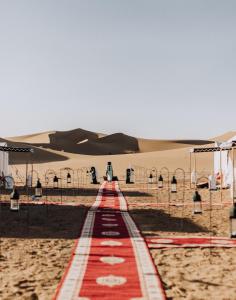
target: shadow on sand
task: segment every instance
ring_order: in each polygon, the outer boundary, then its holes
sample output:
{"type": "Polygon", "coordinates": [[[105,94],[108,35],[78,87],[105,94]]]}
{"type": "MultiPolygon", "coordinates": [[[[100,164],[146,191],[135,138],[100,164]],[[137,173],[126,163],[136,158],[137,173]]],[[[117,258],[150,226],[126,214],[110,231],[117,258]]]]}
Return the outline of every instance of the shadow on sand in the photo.
{"type": "MultiPolygon", "coordinates": [[[[41,239],[76,239],[79,237],[81,228],[84,222],[85,217],[89,207],[84,205],[73,206],[69,205],[58,205],[52,204],[48,205],[42,204],[22,204],[20,209],[18,212],[10,211],[9,204],[3,204],[2,202],[0,209],[0,237],[8,238],[41,239]]],[[[131,209],[130,212],[136,223],[144,233],[145,236],[152,235],[150,232],[154,231],[187,233],[208,232],[206,228],[200,226],[188,219],[183,219],[182,227],[180,225],[181,219],[176,217],[171,216],[158,209],[131,209]]],[[[118,211],[105,208],[101,211],[115,213],[118,211]]]]}

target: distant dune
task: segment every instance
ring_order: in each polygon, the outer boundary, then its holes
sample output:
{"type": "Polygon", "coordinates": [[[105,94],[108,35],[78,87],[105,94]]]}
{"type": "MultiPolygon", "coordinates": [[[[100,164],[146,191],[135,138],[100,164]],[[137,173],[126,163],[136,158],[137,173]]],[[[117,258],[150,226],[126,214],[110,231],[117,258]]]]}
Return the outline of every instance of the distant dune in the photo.
{"type": "Polygon", "coordinates": [[[5,139],[1,139],[0,137],[0,142],[6,142],[8,146],[19,147],[29,147],[33,149],[35,151],[31,154],[32,153],[18,153],[10,152],[9,158],[10,162],[10,164],[24,164],[28,161],[30,163],[44,163],[55,162],[64,161],[68,159],[68,157],[67,157],[62,154],[58,154],[51,151],[47,151],[47,150],[36,147],[31,144],[20,142],[15,142],[5,139]]]}
{"type": "Polygon", "coordinates": [[[69,131],[52,131],[29,135],[8,138],[8,140],[16,142],[21,142],[38,148],[39,147],[49,150],[62,151],[66,153],[69,153],[85,155],[116,155],[120,154],[143,153],[156,151],[160,151],[183,148],[193,145],[204,145],[212,143],[212,141],[204,140],[152,140],[133,137],[122,133],[118,133],[107,135],[84,130],[79,128],[69,131]]]}
{"type": "Polygon", "coordinates": [[[213,138],[212,139],[212,140],[221,142],[225,142],[232,138],[236,136],[236,131],[231,131],[227,132],[219,136],[217,136],[213,138]]]}

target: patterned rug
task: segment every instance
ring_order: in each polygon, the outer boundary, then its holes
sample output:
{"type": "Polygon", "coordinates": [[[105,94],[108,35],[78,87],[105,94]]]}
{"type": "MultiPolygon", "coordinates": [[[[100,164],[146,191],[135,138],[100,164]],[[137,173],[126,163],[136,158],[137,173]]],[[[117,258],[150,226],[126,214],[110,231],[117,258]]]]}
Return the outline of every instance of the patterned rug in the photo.
{"type": "Polygon", "coordinates": [[[224,248],[231,248],[236,247],[236,240],[225,237],[150,237],[145,239],[150,249],[169,248],[197,248],[201,247],[208,248],[213,248],[217,247],[224,248]]]}
{"type": "Polygon", "coordinates": [[[76,244],[71,260],[63,278],[58,288],[54,299],[59,300],[90,300],[94,299],[117,300],[142,300],[146,299],[155,300],[162,300],[166,298],[160,279],[151,257],[145,241],[139,231],[127,210],[127,203],[120,190],[117,182],[109,183],[105,182],[100,189],[98,195],[94,204],[88,212],[82,231],[81,235],[76,244]]]}

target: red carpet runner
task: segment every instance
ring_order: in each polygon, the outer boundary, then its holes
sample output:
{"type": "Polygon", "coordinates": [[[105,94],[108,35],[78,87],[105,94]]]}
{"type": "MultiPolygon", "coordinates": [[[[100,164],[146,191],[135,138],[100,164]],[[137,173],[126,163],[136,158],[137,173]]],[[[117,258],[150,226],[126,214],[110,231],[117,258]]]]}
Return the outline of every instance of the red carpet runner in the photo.
{"type": "Polygon", "coordinates": [[[91,300],[95,299],[114,300],[142,300],[146,299],[155,300],[161,300],[166,299],[161,283],[154,266],[145,242],[135,224],[127,211],[127,206],[126,201],[119,189],[118,183],[107,183],[105,182],[100,189],[95,203],[88,213],[82,232],[75,249],[72,259],[55,297],[56,300],[91,300]]]}
{"type": "Polygon", "coordinates": [[[189,236],[182,237],[178,237],[174,236],[172,237],[152,237],[146,238],[146,241],[150,249],[169,248],[194,248],[198,247],[211,248],[209,247],[216,248],[214,247],[223,248],[232,248],[236,247],[236,240],[224,237],[187,237],[189,236]]]}

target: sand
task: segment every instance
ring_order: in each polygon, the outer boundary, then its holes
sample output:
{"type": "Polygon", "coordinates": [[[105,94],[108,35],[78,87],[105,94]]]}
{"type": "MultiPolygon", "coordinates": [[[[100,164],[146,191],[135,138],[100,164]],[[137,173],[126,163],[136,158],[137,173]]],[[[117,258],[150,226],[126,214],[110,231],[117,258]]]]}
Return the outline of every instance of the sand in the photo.
{"type": "MultiPolygon", "coordinates": [[[[168,195],[166,187],[161,191],[157,192],[153,185],[142,183],[127,186],[124,182],[126,168],[132,165],[137,173],[145,169],[145,180],[155,166],[158,175],[163,167],[169,167],[171,177],[176,168],[183,168],[187,180],[189,179],[189,148],[205,144],[209,141],[194,140],[172,141],[136,139],[122,134],[106,135],[80,130],[69,132],[51,132],[14,138],[10,138],[12,145],[32,145],[36,150],[34,157],[31,157],[33,165],[34,185],[38,176],[45,185],[45,171],[50,169],[63,179],[59,184],[67,188],[66,180],[67,170],[60,172],[62,168],[71,168],[73,187],[80,188],[78,197],[76,189],[71,191],[65,190],[61,196],[60,190],[47,196],[47,201],[64,201],[67,205],[50,205],[47,211],[45,206],[26,205],[22,207],[20,214],[11,213],[6,205],[1,205],[1,257],[0,298],[4,300],[8,299],[52,299],[61,277],[68,263],[74,243],[79,234],[83,219],[89,206],[94,202],[98,187],[92,187],[87,185],[90,179],[85,170],[81,171],[82,166],[88,168],[95,166],[98,172],[98,178],[102,181],[107,161],[111,161],[116,174],[119,178],[121,187],[125,194],[133,217],[140,228],[144,236],[229,236],[229,205],[220,206],[221,200],[227,203],[230,199],[228,190],[224,190],[222,194],[222,200],[220,191],[210,193],[206,190],[200,190],[204,203],[203,215],[192,216],[192,197],[193,191],[187,181],[183,193],[183,175],[178,171],[177,178],[179,183],[177,195],[171,195],[171,204],[180,204],[168,206],[168,195]],[[88,155],[91,147],[95,147],[95,152],[100,155],[88,155]],[[101,155],[112,153],[114,149],[122,154],[114,155],[101,155]],[[209,206],[210,195],[213,206],[211,211],[209,206]],[[83,154],[78,154],[77,149],[83,149],[83,154]],[[154,206],[160,202],[163,206],[154,206]]],[[[226,300],[236,299],[236,291],[234,287],[236,276],[234,268],[236,254],[235,249],[168,249],[150,250],[162,278],[168,299],[213,299],[226,300]]],[[[11,157],[11,171],[19,185],[23,185],[25,181],[25,157],[17,155],[11,157]]],[[[200,177],[209,175],[213,168],[213,154],[197,154],[197,170],[200,177]]],[[[209,140],[226,140],[236,133],[231,132],[209,140]]],[[[162,170],[165,182],[168,175],[162,170]]],[[[53,178],[50,174],[50,186],[53,178]]],[[[7,199],[6,194],[1,200],[7,199]]],[[[29,170],[33,167],[30,163],[29,170]]],[[[28,201],[28,197],[23,198],[28,201]]]]}
{"type": "MultiPolygon", "coordinates": [[[[0,299],[4,300],[17,299],[39,299],[45,300],[52,299],[61,278],[68,264],[75,241],[78,237],[86,212],[95,200],[95,194],[98,189],[79,190],[80,196],[74,197],[64,196],[63,201],[78,206],[64,205],[50,205],[47,207],[43,205],[22,205],[19,212],[11,212],[8,205],[1,205],[1,216],[0,221],[1,234],[0,243],[1,247],[0,264],[1,268],[0,285],[0,299]]],[[[55,200],[59,196],[48,196],[48,202],[55,200]]]]}
{"type": "MultiPolygon", "coordinates": [[[[217,248],[207,249],[202,248],[194,249],[175,249],[152,249],[151,253],[160,274],[168,299],[172,299],[177,300],[182,299],[201,300],[205,299],[230,300],[236,298],[236,288],[235,284],[236,274],[235,266],[236,260],[235,256],[236,249],[217,248]]],[[[159,194],[149,186],[149,189],[145,188],[139,193],[129,190],[125,192],[126,198],[128,201],[131,213],[135,221],[139,226],[144,236],[148,237],[195,236],[212,236],[229,237],[229,207],[212,206],[212,212],[209,205],[204,205],[202,215],[192,215],[193,208],[190,195],[194,191],[188,190],[185,195],[185,207],[174,207],[176,206],[157,208],[150,206],[159,203],[167,203],[167,192],[163,191],[159,194]],[[152,190],[153,196],[149,195],[152,190]]],[[[212,204],[220,203],[220,191],[212,193],[212,204]]],[[[209,193],[206,189],[199,192],[202,194],[204,201],[209,202],[209,193]]],[[[225,190],[223,194],[223,201],[226,202],[230,191],[225,190]]],[[[182,203],[173,196],[171,199],[173,203],[182,203]]]]}

